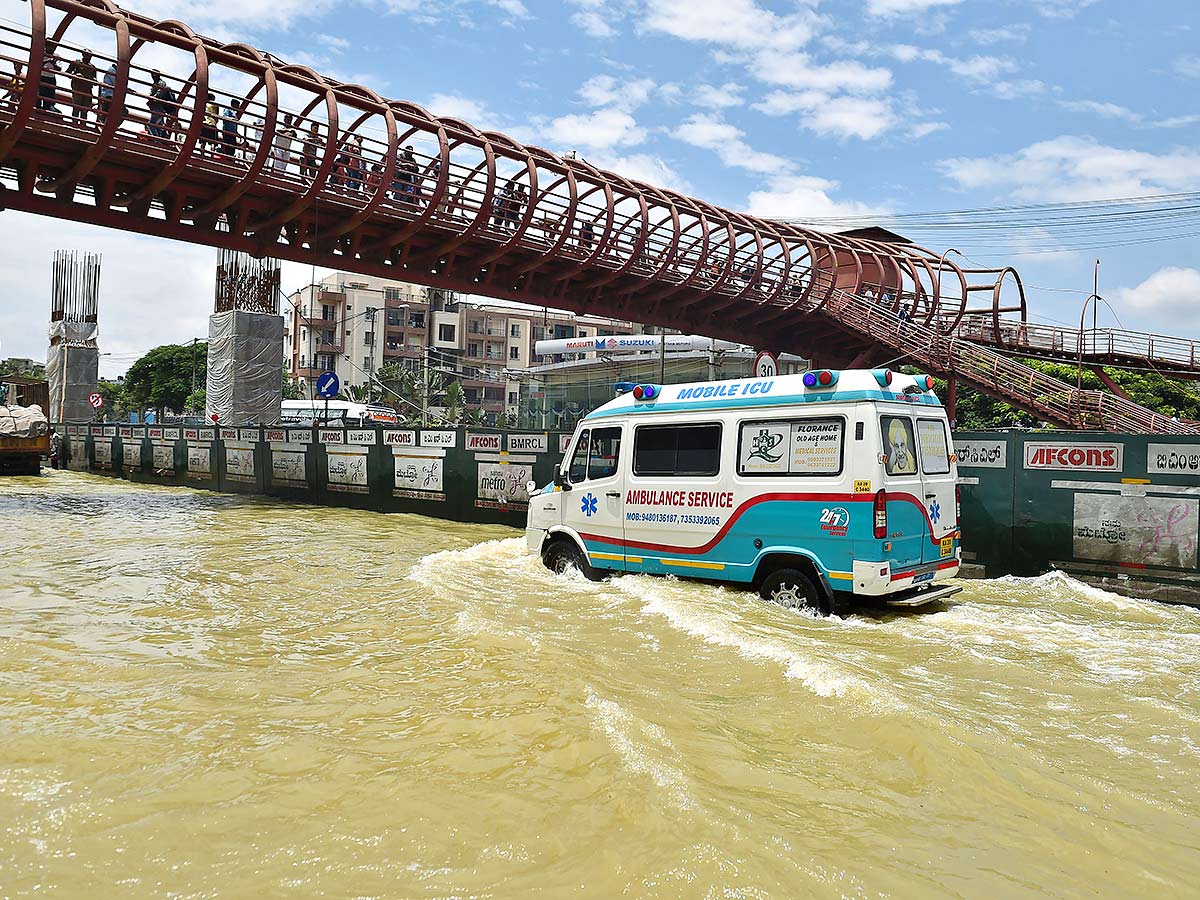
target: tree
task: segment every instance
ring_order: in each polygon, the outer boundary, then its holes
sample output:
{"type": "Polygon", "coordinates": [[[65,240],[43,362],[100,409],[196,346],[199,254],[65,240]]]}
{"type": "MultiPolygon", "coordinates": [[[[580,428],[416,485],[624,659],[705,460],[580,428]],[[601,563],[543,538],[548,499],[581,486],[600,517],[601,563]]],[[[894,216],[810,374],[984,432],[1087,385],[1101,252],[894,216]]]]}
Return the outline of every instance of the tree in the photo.
{"type": "Polygon", "coordinates": [[[462,417],[464,406],[465,392],[460,381],[454,380],[447,387],[445,392],[446,400],[446,420],[451,423],[458,423],[462,417]]]}
{"type": "Polygon", "coordinates": [[[198,380],[203,378],[208,344],[199,342],[185,345],[165,345],[152,349],[133,364],[126,374],[124,384],[126,401],[130,410],[141,411],[153,406],[161,417],[164,410],[183,411],[192,389],[194,377],[198,380]]]}
{"type": "Polygon", "coordinates": [[[125,391],[123,383],[114,381],[100,380],[98,386],[98,391],[102,396],[104,400],[103,406],[95,412],[96,421],[114,421],[127,419],[128,408],[126,401],[125,391]]]}
{"type": "Polygon", "coordinates": [[[282,399],[287,400],[297,400],[304,399],[305,396],[301,380],[291,378],[287,366],[285,365],[282,372],[282,399]]]}
{"type": "Polygon", "coordinates": [[[369,392],[366,385],[345,384],[339,392],[338,399],[358,403],[364,403],[368,401],[369,392]]]}
{"type": "Polygon", "coordinates": [[[45,379],[46,375],[44,365],[40,363],[14,359],[0,360],[0,375],[15,376],[37,379],[45,379]]]}

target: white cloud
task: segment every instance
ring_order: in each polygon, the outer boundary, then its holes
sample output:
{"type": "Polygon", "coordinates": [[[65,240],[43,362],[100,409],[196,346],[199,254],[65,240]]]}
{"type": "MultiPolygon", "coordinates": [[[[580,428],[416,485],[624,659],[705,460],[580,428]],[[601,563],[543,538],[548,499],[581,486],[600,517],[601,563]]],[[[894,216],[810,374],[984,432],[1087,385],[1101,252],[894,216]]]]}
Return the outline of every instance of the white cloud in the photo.
{"type": "Polygon", "coordinates": [[[1186,78],[1191,78],[1200,79],[1200,55],[1184,55],[1176,58],[1172,63],[1172,68],[1175,73],[1186,78]]]}
{"type": "Polygon", "coordinates": [[[872,15],[887,17],[922,14],[934,8],[958,5],[963,0],[868,0],[867,12],[872,15]]]}
{"type": "Polygon", "coordinates": [[[758,79],[768,84],[799,89],[872,93],[886,90],[892,84],[892,74],[887,68],[869,67],[855,60],[843,60],[825,64],[814,64],[808,53],[765,47],[749,61],[748,69],[758,79]]]}
{"type": "Polygon", "coordinates": [[[338,53],[350,48],[352,46],[350,41],[335,35],[323,34],[316,34],[315,38],[317,42],[322,44],[327,47],[333,52],[338,53]]]}
{"type": "Polygon", "coordinates": [[[872,139],[896,124],[897,118],[892,102],[887,98],[858,97],[845,95],[834,97],[819,91],[782,92],[776,90],[752,107],[768,115],[787,115],[799,112],[805,113],[798,119],[801,126],[819,135],[841,139],[853,137],[864,140],[872,139]]]}
{"type": "Polygon", "coordinates": [[[1014,100],[1027,97],[1039,96],[1046,93],[1051,89],[1044,82],[1034,79],[1019,79],[1017,80],[999,81],[989,85],[989,90],[996,98],[1004,100],[1014,100]]]}
{"type": "Polygon", "coordinates": [[[1088,100],[1078,101],[1059,101],[1058,105],[1072,112],[1091,113],[1106,118],[1134,122],[1140,121],[1143,116],[1123,106],[1109,102],[1103,102],[1088,100]]]}
{"type": "Polygon", "coordinates": [[[645,153],[623,154],[600,153],[587,156],[587,161],[599,168],[615,172],[625,177],[659,187],[686,194],[692,191],[690,184],[664,160],[657,156],[645,153]]]}
{"type": "Polygon", "coordinates": [[[632,110],[646,103],[655,89],[655,82],[647,78],[643,78],[619,81],[611,75],[602,74],[591,77],[579,88],[580,98],[589,105],[595,107],[611,106],[623,110],[632,110]]]}
{"type": "Polygon", "coordinates": [[[512,20],[530,18],[529,12],[521,0],[486,0],[487,4],[500,10],[504,13],[512,20]]]}
{"type": "Polygon", "coordinates": [[[435,115],[450,118],[460,119],[481,130],[504,130],[504,124],[500,118],[490,110],[483,102],[455,94],[439,94],[431,96],[425,104],[425,108],[435,115]]]}
{"type": "Polygon", "coordinates": [[[1155,121],[1150,124],[1154,127],[1169,128],[1175,128],[1188,126],[1196,124],[1200,124],[1200,114],[1193,114],[1171,117],[1155,121]]]}
{"type": "Polygon", "coordinates": [[[912,126],[909,130],[909,135],[913,138],[918,140],[931,134],[950,129],[952,127],[946,122],[936,121],[938,122],[930,122],[918,123],[912,126]]]}
{"type": "Polygon", "coordinates": [[[795,13],[780,15],[761,7],[753,0],[648,0],[641,26],[643,30],[663,33],[686,40],[704,42],[747,50],[756,50],[764,47],[793,48],[806,44],[814,35],[819,19],[814,10],[802,7],[795,13]]]}
{"type": "Polygon", "coordinates": [[[1032,26],[1022,23],[987,29],[973,29],[968,31],[969,37],[977,43],[987,46],[1004,43],[1025,43],[1032,31],[1032,26]]]}
{"type": "Polygon", "coordinates": [[[993,81],[1002,75],[1014,73],[1018,68],[1016,61],[1010,58],[984,55],[978,55],[965,59],[949,56],[936,49],[927,49],[905,44],[899,44],[888,47],[888,52],[898,61],[906,63],[922,61],[944,66],[956,75],[974,83],[984,83],[993,81]]]}
{"type": "Polygon", "coordinates": [[[540,131],[551,146],[562,151],[577,149],[590,152],[607,151],[620,147],[637,145],[645,140],[646,132],[627,111],[609,107],[586,114],[568,114],[540,124],[540,131]]]}
{"type": "Polygon", "coordinates": [[[618,32],[617,26],[624,17],[623,11],[601,0],[567,0],[577,10],[570,17],[571,22],[592,37],[604,39],[614,37],[618,32]]]}
{"type": "Polygon", "coordinates": [[[252,28],[256,31],[263,29],[286,29],[303,20],[322,17],[336,7],[338,0],[141,0],[137,5],[137,12],[160,19],[175,18],[204,33],[209,33],[216,26],[252,28]]]}
{"type": "Polygon", "coordinates": [[[752,192],[748,197],[747,210],[751,215],[790,220],[804,220],[828,217],[853,217],[868,219],[887,215],[889,211],[886,207],[869,205],[854,201],[838,201],[828,195],[839,187],[838,182],[811,176],[788,174],[770,178],[769,188],[752,192]]]}
{"type": "Polygon", "coordinates": [[[1023,200],[1058,202],[1154,195],[1200,189],[1200,152],[1180,149],[1159,154],[1106,146],[1088,137],[1062,136],[1033,144],[1015,153],[986,157],[962,157],[942,161],[938,167],[962,189],[994,189],[1023,200]]]}
{"type": "Polygon", "coordinates": [[[1032,0],[1032,4],[1039,14],[1048,19],[1071,19],[1083,10],[1099,2],[1099,0],[1032,0]]]}
{"type": "Polygon", "coordinates": [[[744,132],[717,116],[706,114],[696,114],[680,125],[673,134],[676,138],[694,146],[714,151],[726,166],[740,168],[759,174],[775,174],[788,171],[792,164],[785,158],[769,153],[753,150],[744,139],[744,132]]]}
{"type": "Polygon", "coordinates": [[[1194,333],[1200,317],[1200,270],[1180,267],[1163,267],[1135,287],[1118,289],[1110,298],[1117,309],[1133,309],[1156,326],[1170,329],[1171,333],[1178,333],[1181,326],[1194,333]]]}
{"type": "Polygon", "coordinates": [[[711,109],[716,109],[740,106],[744,102],[741,96],[742,87],[735,82],[727,82],[719,86],[703,84],[696,89],[695,101],[698,106],[711,109]]]}

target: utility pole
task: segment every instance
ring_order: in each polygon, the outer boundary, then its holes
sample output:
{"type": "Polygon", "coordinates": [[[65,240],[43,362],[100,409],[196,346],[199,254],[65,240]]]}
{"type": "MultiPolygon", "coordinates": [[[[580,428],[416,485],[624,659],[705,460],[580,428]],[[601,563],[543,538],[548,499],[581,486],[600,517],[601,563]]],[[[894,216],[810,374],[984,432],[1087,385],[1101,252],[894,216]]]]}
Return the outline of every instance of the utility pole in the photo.
{"type": "Polygon", "coordinates": [[[665,385],[665,365],[666,353],[665,348],[666,334],[660,330],[659,338],[660,340],[660,377],[659,381],[660,387],[665,385]]]}
{"type": "Polygon", "coordinates": [[[427,345],[423,350],[422,358],[421,395],[421,426],[425,427],[427,424],[429,399],[429,368],[428,364],[429,354],[429,348],[427,345]]]}
{"type": "Polygon", "coordinates": [[[710,347],[708,353],[708,381],[716,381],[716,360],[715,339],[710,339],[710,347]]]}
{"type": "Polygon", "coordinates": [[[192,338],[191,366],[192,370],[191,375],[191,397],[192,401],[191,406],[191,411],[195,414],[195,406],[194,397],[196,390],[196,364],[195,351],[198,338],[192,338]]]}

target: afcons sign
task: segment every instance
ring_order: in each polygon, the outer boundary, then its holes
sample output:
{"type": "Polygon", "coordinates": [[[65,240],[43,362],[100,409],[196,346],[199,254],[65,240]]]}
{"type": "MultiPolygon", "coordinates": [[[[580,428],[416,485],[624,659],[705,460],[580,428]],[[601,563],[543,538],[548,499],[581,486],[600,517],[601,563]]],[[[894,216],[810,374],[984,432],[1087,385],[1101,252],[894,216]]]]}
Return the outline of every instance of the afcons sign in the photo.
{"type": "Polygon", "coordinates": [[[1078,471],[1104,471],[1119,472],[1123,470],[1123,447],[1117,444],[1097,443],[1053,443],[1027,442],[1024,448],[1026,469],[1078,471]]]}

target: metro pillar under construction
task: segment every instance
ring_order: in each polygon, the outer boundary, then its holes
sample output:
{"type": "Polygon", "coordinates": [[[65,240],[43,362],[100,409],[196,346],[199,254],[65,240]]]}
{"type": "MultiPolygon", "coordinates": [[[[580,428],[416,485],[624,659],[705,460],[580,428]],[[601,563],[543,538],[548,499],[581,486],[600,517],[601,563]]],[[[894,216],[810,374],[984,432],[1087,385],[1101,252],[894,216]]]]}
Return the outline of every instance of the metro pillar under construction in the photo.
{"type": "Polygon", "coordinates": [[[214,314],[210,316],[206,392],[206,413],[209,419],[225,425],[273,424],[279,421],[282,397],[283,321],[278,305],[280,270],[278,261],[270,258],[258,259],[242,252],[221,250],[218,260],[214,314]]]}
{"type": "Polygon", "coordinates": [[[55,251],[52,271],[50,328],[46,371],[49,384],[50,408],[45,411],[51,422],[89,422],[95,417],[88,397],[97,390],[99,353],[97,342],[98,294],[101,258],[99,254],[55,251]]]}

